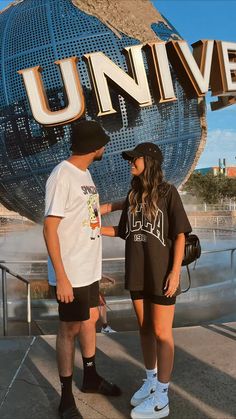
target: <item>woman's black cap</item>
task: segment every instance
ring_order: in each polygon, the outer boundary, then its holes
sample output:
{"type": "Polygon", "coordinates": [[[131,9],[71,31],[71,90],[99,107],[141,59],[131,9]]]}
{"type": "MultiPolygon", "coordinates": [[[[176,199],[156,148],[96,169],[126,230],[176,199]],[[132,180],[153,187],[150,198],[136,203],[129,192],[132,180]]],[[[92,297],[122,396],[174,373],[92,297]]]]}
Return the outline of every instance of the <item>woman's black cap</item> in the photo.
{"type": "Polygon", "coordinates": [[[141,143],[136,146],[133,150],[129,150],[122,152],[122,157],[126,160],[131,160],[135,158],[146,156],[149,156],[158,161],[161,165],[163,161],[163,155],[160,149],[156,144],[149,142],[144,142],[146,143],[141,143]]]}
{"type": "Polygon", "coordinates": [[[71,150],[75,153],[81,155],[87,154],[99,149],[107,144],[110,140],[110,138],[98,122],[90,120],[88,121],[84,120],[77,123],[72,124],[71,129],[71,150]]]}

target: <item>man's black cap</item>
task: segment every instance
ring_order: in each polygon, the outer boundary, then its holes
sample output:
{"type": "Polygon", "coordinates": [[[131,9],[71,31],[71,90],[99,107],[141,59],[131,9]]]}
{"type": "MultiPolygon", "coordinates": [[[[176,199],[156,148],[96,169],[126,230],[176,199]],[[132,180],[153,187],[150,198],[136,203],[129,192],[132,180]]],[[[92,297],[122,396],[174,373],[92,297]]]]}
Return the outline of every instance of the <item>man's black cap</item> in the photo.
{"type": "Polygon", "coordinates": [[[110,141],[109,137],[101,126],[98,122],[89,120],[89,121],[84,120],[79,122],[72,125],[72,129],[71,140],[72,144],[70,148],[74,153],[84,155],[92,152],[99,149],[104,146],[110,141]]]}
{"type": "Polygon", "coordinates": [[[149,156],[158,161],[161,165],[163,161],[163,157],[162,153],[160,149],[156,144],[149,142],[144,142],[146,143],[141,143],[136,146],[133,150],[129,150],[122,152],[122,157],[126,160],[131,160],[135,158],[146,156],[149,156]]]}

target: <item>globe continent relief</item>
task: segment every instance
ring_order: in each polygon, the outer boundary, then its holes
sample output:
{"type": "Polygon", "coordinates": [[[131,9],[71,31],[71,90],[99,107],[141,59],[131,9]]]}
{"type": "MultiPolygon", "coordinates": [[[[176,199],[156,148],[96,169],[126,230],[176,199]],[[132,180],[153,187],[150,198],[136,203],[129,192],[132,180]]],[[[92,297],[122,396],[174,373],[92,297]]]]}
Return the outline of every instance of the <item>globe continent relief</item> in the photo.
{"type": "MultiPolygon", "coordinates": [[[[106,149],[102,162],[96,162],[91,167],[91,172],[99,191],[101,202],[121,199],[126,196],[129,185],[130,176],[129,165],[121,157],[121,152],[145,141],[152,141],[160,147],[164,154],[164,171],[166,179],[178,186],[185,180],[194,168],[204,144],[206,132],[204,106],[200,105],[198,99],[188,99],[172,67],[171,72],[177,101],[161,104],[153,100],[153,105],[141,108],[126,99],[114,89],[110,89],[113,106],[118,113],[98,118],[98,107],[86,64],[82,59],[83,54],[101,51],[123,70],[128,71],[126,60],[122,51],[125,47],[139,44],[143,41],[139,36],[135,37],[135,10],[132,10],[132,20],[129,25],[130,33],[116,25],[109,25],[99,12],[99,2],[96,13],[89,9],[89,1],[69,0],[21,0],[13,4],[0,13],[0,45],[1,49],[0,70],[0,202],[9,209],[16,211],[32,220],[39,222],[43,220],[45,184],[48,177],[53,168],[70,154],[70,125],[47,128],[37,123],[32,115],[23,81],[17,71],[39,65],[43,68],[42,77],[51,110],[56,111],[66,106],[63,84],[58,68],[53,62],[68,57],[75,56],[79,58],[77,66],[86,102],[85,120],[98,120],[110,136],[111,140],[106,149]]],[[[174,27],[156,11],[160,18],[150,24],[146,22],[146,26],[151,32],[154,38],[165,41],[181,38],[174,27]]],[[[122,3],[133,8],[133,1],[116,1],[116,8],[122,7],[122,3]]],[[[145,3],[148,12],[153,15],[153,6],[147,2],[136,1],[141,5],[145,3]]],[[[149,76],[149,70],[145,54],[143,53],[146,71],[149,76]]],[[[110,4],[109,0],[104,0],[103,5],[110,4]]],[[[141,18],[145,24],[145,13],[141,18]]],[[[125,19],[120,19],[124,27],[125,19]]],[[[106,6],[106,14],[110,10],[106,6]]],[[[121,16],[119,10],[115,14],[121,16]]]]}

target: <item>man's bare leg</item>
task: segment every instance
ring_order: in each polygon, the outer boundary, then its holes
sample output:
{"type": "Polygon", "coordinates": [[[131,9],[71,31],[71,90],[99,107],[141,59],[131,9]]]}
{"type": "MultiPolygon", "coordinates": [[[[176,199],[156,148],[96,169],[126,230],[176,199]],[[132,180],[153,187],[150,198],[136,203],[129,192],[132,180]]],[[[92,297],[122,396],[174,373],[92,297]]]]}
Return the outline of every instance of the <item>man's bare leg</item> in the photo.
{"type": "Polygon", "coordinates": [[[115,385],[107,381],[97,373],[96,368],[95,362],[96,340],[96,330],[95,326],[99,316],[98,308],[90,308],[90,319],[83,322],[81,322],[81,326],[79,334],[80,345],[83,358],[84,371],[84,375],[83,384],[81,390],[89,393],[93,392],[113,396],[119,396],[121,393],[120,389],[115,385]]]}
{"type": "Polygon", "coordinates": [[[75,403],[72,391],[72,380],[74,361],[75,343],[75,339],[79,332],[81,326],[81,322],[69,322],[59,321],[59,328],[56,343],[57,358],[58,368],[62,390],[61,400],[60,402],[59,411],[62,412],[66,411],[69,407],[75,406],[75,403]]]}
{"type": "Polygon", "coordinates": [[[86,358],[89,358],[95,355],[96,347],[96,323],[99,317],[98,307],[93,307],[95,308],[90,308],[90,317],[88,320],[81,322],[81,325],[79,333],[79,339],[82,356],[86,358]]]}

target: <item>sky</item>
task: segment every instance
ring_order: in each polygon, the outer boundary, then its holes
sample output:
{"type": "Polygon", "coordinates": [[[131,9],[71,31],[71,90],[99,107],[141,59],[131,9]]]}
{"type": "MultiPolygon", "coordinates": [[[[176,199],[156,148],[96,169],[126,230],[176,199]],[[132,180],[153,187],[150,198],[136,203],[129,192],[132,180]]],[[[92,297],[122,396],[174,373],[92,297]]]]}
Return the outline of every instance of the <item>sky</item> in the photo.
{"type": "MultiPolygon", "coordinates": [[[[214,0],[157,0],[152,2],[161,14],[164,15],[177,30],[185,41],[187,41],[189,45],[201,39],[208,39],[228,41],[236,43],[236,27],[235,23],[236,15],[236,1],[232,0],[228,1],[214,0]]],[[[226,158],[226,165],[236,165],[236,104],[221,110],[215,111],[210,111],[209,102],[217,98],[211,98],[210,92],[207,96],[208,107],[207,114],[208,133],[206,145],[197,165],[197,168],[213,166],[217,166],[220,158],[226,158]]]]}
{"type": "MultiPolygon", "coordinates": [[[[183,38],[189,45],[201,39],[207,39],[222,40],[232,42],[236,42],[236,27],[235,23],[236,15],[236,0],[153,0],[152,2],[159,12],[164,15],[177,30],[183,38]]],[[[206,146],[197,164],[197,168],[213,166],[217,166],[219,159],[225,158],[227,165],[236,165],[236,104],[227,108],[212,112],[209,106],[211,99],[210,93],[207,96],[208,108],[207,113],[208,133],[206,146]]],[[[6,7],[11,1],[0,0],[0,9],[6,7]]]]}

